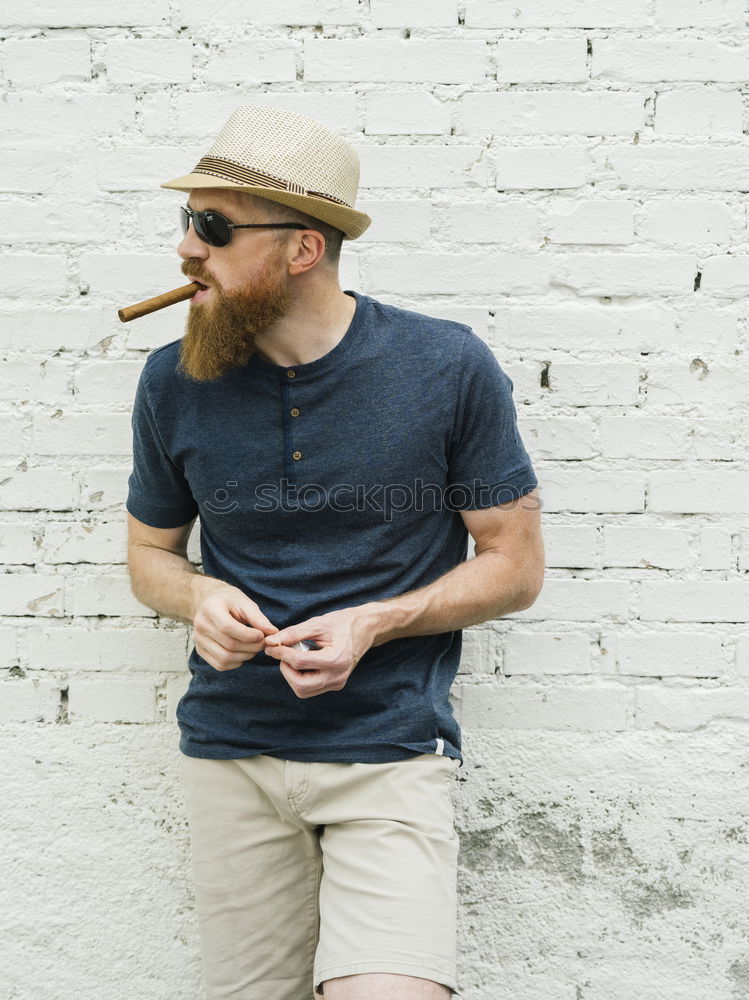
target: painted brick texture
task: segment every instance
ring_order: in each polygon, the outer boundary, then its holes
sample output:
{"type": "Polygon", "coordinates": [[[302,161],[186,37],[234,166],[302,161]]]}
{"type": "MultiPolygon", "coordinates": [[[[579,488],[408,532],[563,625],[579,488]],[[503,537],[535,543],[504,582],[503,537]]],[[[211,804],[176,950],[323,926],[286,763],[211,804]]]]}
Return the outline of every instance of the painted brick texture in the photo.
{"type": "MultiPolygon", "coordinates": [[[[363,239],[344,245],[340,282],[390,303],[471,324],[512,378],[520,430],[541,480],[547,569],[544,589],[533,607],[468,629],[452,700],[464,731],[466,763],[455,785],[456,823],[461,840],[460,996],[465,1000],[525,998],[733,1000],[749,991],[746,740],[749,717],[749,496],[748,434],[749,174],[749,32],[743,0],[511,0],[276,0],[230,0],[211,6],[191,0],[12,0],[0,10],[2,290],[0,301],[0,697],[3,813],[13,846],[2,911],[14,914],[2,985],[15,1000],[98,1000],[102,996],[200,1000],[202,989],[173,713],[187,682],[190,627],[161,617],[133,598],[126,570],[125,498],[130,462],[130,409],[147,352],[182,335],[186,303],[123,326],[115,310],[180,283],[175,194],[157,186],[194,165],[235,105],[258,102],[314,116],[352,141],[361,158],[360,207],[375,220],[363,239]]],[[[197,528],[188,553],[199,561],[197,528]]]]}

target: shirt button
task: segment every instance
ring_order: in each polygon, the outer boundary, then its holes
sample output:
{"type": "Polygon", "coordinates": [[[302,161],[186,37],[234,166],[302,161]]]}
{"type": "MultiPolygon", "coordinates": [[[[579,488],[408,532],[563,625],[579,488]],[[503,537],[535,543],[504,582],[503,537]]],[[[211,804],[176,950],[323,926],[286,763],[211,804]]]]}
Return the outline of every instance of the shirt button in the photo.
{"type": "Polygon", "coordinates": [[[292,417],[297,417],[300,415],[300,411],[298,408],[294,407],[295,408],[292,408],[290,412],[292,417]]]}
{"type": "Polygon", "coordinates": [[[300,451],[295,451],[292,456],[294,460],[299,460],[303,457],[300,451]]]}
{"type": "Polygon", "coordinates": [[[286,371],[288,372],[286,373],[288,378],[294,378],[296,375],[296,371],[292,369],[286,371]]]}

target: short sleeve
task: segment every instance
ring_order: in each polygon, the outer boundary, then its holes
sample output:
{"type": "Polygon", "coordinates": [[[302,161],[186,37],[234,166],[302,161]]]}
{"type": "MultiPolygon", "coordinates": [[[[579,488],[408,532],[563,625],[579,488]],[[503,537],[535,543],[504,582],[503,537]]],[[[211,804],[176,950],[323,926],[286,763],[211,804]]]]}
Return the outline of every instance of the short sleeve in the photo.
{"type": "Polygon", "coordinates": [[[453,509],[482,509],[508,502],[523,496],[539,484],[517,426],[517,415],[512,396],[513,382],[502,369],[488,345],[471,331],[465,341],[460,359],[461,373],[453,432],[450,444],[448,469],[450,504],[453,509]]]}
{"type": "Polygon", "coordinates": [[[148,392],[146,366],[141,372],[136,391],[131,421],[133,438],[133,467],[128,482],[128,494],[125,507],[135,518],[154,527],[165,528],[178,527],[188,523],[198,514],[198,508],[182,470],[173,462],[164,447],[148,392]]]}

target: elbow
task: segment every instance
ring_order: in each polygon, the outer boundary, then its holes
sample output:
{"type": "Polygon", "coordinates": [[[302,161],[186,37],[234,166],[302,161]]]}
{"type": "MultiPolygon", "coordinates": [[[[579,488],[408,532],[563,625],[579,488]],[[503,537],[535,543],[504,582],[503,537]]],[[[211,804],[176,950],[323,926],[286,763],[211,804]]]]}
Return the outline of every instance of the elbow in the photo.
{"type": "Polygon", "coordinates": [[[518,594],[518,605],[515,610],[520,611],[526,610],[534,604],[541,592],[544,581],[544,565],[542,564],[532,573],[528,573],[525,578],[523,584],[519,589],[518,594]]]}

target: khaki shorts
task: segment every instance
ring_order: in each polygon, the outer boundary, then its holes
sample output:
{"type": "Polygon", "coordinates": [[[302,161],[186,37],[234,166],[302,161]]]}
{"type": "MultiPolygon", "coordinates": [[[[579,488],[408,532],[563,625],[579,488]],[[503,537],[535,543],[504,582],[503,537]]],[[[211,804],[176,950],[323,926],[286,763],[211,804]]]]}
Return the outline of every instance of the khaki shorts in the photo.
{"type": "Polygon", "coordinates": [[[227,760],[196,758],[181,754],[204,973],[208,1000],[310,1000],[326,979],[363,973],[393,973],[433,980],[456,991],[457,837],[454,827],[450,790],[458,760],[425,754],[393,763],[294,762],[263,755],[227,760]]]}

